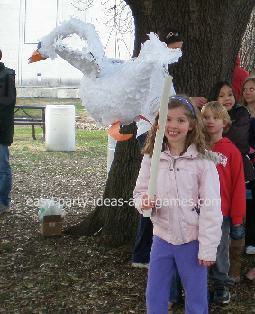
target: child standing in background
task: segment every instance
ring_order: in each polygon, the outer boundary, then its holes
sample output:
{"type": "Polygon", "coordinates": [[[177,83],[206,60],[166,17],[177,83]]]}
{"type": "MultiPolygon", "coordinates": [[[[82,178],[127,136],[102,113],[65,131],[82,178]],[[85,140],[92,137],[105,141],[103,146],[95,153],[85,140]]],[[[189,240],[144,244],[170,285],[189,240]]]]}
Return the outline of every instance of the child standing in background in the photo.
{"type": "Polygon", "coordinates": [[[213,87],[210,92],[208,100],[211,101],[217,101],[225,107],[231,119],[231,125],[228,130],[224,132],[224,136],[230,139],[234,143],[241,153],[243,158],[244,171],[245,175],[245,181],[248,182],[254,180],[255,174],[253,167],[248,156],[250,146],[249,143],[250,116],[250,114],[246,107],[237,103],[231,86],[227,81],[218,81],[213,87]]]}
{"type": "MultiPolygon", "coordinates": [[[[225,132],[224,130],[224,136],[230,139],[234,143],[241,153],[243,160],[244,174],[246,183],[253,181],[255,179],[255,175],[254,168],[252,164],[248,155],[250,148],[249,138],[250,120],[250,116],[249,112],[246,107],[237,103],[231,86],[227,81],[218,81],[213,87],[210,92],[209,101],[217,101],[225,107],[231,119],[231,127],[225,132]]],[[[241,271],[241,255],[242,255],[245,243],[245,239],[235,240],[232,239],[230,249],[230,276],[232,280],[236,283],[240,282],[241,278],[240,269],[241,271]]],[[[247,200],[247,204],[249,205],[249,200],[247,200]]],[[[246,217],[249,219],[251,217],[246,217]]]]}
{"type": "Polygon", "coordinates": [[[241,92],[241,102],[249,111],[252,118],[255,118],[255,77],[248,77],[244,82],[241,92]]]}
{"type": "Polygon", "coordinates": [[[230,302],[230,293],[227,285],[229,281],[228,273],[229,271],[229,248],[230,242],[229,235],[236,240],[244,237],[244,231],[243,222],[245,215],[245,186],[244,173],[241,153],[229,139],[222,136],[224,129],[230,127],[231,121],[226,108],[218,102],[214,101],[206,104],[201,111],[205,126],[207,135],[208,143],[213,151],[218,153],[221,158],[221,162],[217,166],[220,180],[221,202],[221,207],[223,215],[222,232],[222,236],[220,244],[217,251],[216,265],[212,267],[211,274],[214,284],[215,290],[214,297],[214,301],[221,304],[226,304],[230,302]]]}
{"type": "Polygon", "coordinates": [[[168,314],[168,307],[169,293],[172,279],[178,269],[185,292],[185,305],[186,313],[193,314],[208,314],[207,285],[207,268],[215,262],[217,249],[221,236],[222,215],[220,205],[220,190],[218,173],[213,161],[208,159],[210,154],[206,154],[205,141],[202,129],[202,123],[195,109],[189,99],[184,96],[172,96],[169,101],[167,121],[160,160],[157,184],[157,194],[153,200],[149,199],[147,194],[150,171],[150,166],[156,132],[158,125],[158,115],[147,139],[144,151],[144,155],[134,194],[136,206],[140,213],[156,205],[151,219],[153,224],[153,241],[150,258],[146,296],[147,310],[150,314],[155,313],[168,314]]]}
{"type": "MultiPolygon", "coordinates": [[[[248,77],[245,81],[242,87],[242,91],[241,98],[242,103],[249,111],[251,116],[250,123],[250,157],[253,163],[254,168],[255,166],[255,77],[248,77]]],[[[247,200],[246,229],[246,237],[245,241],[246,249],[246,254],[251,254],[255,255],[255,209],[255,181],[251,181],[247,187],[249,194],[248,193],[249,199],[247,200]]],[[[255,267],[253,271],[248,273],[247,275],[250,280],[252,276],[255,278],[255,267]]]]}

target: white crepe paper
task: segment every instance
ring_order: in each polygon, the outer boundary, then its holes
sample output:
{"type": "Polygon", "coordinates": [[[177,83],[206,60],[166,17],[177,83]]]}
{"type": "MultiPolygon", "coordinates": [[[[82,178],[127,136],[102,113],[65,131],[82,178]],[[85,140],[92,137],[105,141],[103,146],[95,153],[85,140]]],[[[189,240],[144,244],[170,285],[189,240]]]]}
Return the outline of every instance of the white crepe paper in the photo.
{"type": "Polygon", "coordinates": [[[41,39],[41,44],[40,53],[47,57],[54,59],[58,55],[67,61],[82,72],[84,76],[81,81],[80,92],[82,102],[89,114],[101,125],[108,126],[117,120],[124,124],[127,124],[135,120],[140,114],[151,120],[154,118],[159,108],[159,98],[162,91],[164,79],[167,74],[166,69],[167,65],[178,61],[182,54],[181,49],[169,49],[165,43],[161,42],[156,34],[152,33],[149,34],[149,39],[142,45],[140,53],[137,58],[125,61],[105,57],[103,46],[92,24],[85,23],[76,18],[71,18],[55,28],[51,33],[41,39]],[[62,40],[72,34],[76,34],[82,39],[86,41],[87,45],[81,51],[68,47],[62,40]]]}

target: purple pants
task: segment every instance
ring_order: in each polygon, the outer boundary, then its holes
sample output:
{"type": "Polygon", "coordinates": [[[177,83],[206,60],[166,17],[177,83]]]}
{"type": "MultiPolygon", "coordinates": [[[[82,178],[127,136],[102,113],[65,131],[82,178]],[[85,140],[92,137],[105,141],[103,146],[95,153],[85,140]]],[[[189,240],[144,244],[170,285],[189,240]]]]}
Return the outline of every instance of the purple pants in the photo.
{"type": "Polygon", "coordinates": [[[208,314],[207,283],[207,268],[198,264],[198,241],[193,241],[189,243],[180,245],[173,245],[163,240],[156,236],[154,236],[151,252],[147,285],[146,296],[147,314],[168,314],[168,305],[170,286],[173,276],[177,267],[185,292],[185,314],[208,314]]]}

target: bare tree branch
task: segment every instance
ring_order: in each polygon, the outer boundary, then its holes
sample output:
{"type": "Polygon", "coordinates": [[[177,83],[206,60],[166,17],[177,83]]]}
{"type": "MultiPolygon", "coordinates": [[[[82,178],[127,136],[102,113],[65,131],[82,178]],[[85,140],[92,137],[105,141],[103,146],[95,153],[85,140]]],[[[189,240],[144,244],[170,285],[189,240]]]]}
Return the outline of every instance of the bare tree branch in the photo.
{"type": "Polygon", "coordinates": [[[103,7],[107,4],[108,4],[107,8],[105,10],[105,14],[108,18],[108,20],[104,24],[109,26],[114,25],[117,32],[122,35],[127,33],[132,32],[133,26],[133,21],[131,12],[129,7],[123,0],[119,1],[113,0],[102,0],[101,3],[103,7]]]}
{"type": "Polygon", "coordinates": [[[79,11],[85,11],[94,5],[94,0],[72,0],[71,3],[73,7],[79,11]]]}

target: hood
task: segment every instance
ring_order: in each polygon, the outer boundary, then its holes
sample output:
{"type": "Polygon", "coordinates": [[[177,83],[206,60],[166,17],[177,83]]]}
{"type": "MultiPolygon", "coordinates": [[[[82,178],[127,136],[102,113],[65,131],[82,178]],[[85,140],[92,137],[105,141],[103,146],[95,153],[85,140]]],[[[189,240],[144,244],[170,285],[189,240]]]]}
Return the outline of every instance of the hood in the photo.
{"type": "Polygon", "coordinates": [[[215,165],[217,165],[221,163],[222,161],[222,157],[219,153],[211,151],[212,150],[206,150],[204,154],[200,154],[197,156],[201,159],[205,159],[213,161],[215,165]]]}
{"type": "Polygon", "coordinates": [[[223,138],[214,144],[213,148],[215,149],[217,147],[224,146],[225,144],[229,144],[229,143],[233,144],[231,140],[226,137],[223,137],[223,138]]]}

